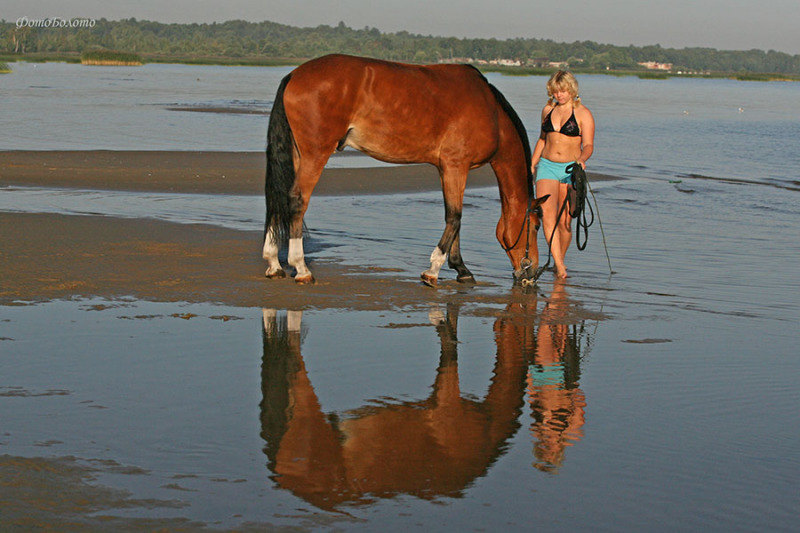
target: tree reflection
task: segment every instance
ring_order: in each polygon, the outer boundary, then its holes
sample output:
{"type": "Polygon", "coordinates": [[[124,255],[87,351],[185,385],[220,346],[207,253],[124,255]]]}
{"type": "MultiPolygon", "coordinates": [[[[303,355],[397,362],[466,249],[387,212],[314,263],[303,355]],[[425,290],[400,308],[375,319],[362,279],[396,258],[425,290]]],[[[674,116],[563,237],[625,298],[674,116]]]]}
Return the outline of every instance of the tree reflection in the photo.
{"type": "Polygon", "coordinates": [[[304,334],[300,312],[278,313],[274,310],[264,310],[261,422],[269,468],[277,484],[321,509],[332,509],[343,503],[362,503],[403,493],[426,499],[442,496],[458,497],[476,478],[480,478],[507,449],[509,439],[517,432],[526,397],[534,410],[537,466],[551,471],[563,462],[563,448],[579,439],[585,403],[577,382],[580,355],[570,340],[569,325],[558,323],[559,298],[565,298],[562,287],[560,294],[545,306],[542,317],[551,316],[536,329],[536,299],[509,305],[502,318],[495,320],[496,359],[487,393],[483,399],[462,396],[458,371],[458,305],[448,305],[446,310],[432,309],[429,316],[437,331],[440,343],[439,363],[430,396],[422,400],[368,405],[346,412],[324,414],[307,372],[301,351],[304,334]],[[557,366],[559,374],[545,374],[557,366]]]}

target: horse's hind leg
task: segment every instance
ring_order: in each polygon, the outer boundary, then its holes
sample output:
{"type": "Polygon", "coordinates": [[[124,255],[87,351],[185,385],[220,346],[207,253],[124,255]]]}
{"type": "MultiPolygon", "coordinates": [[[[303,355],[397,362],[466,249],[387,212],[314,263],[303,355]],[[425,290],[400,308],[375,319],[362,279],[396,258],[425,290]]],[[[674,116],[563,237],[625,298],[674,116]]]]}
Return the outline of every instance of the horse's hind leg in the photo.
{"type": "MultiPolygon", "coordinates": [[[[448,254],[453,252],[453,245],[458,241],[463,205],[463,196],[468,170],[459,168],[444,168],[440,173],[443,191],[445,207],[445,217],[446,227],[438,244],[434,249],[430,258],[431,264],[430,268],[422,273],[421,278],[425,285],[436,286],[440,269],[444,264],[448,254]]],[[[455,251],[455,257],[451,257],[450,265],[458,271],[459,276],[472,276],[463,264],[460,252],[460,245],[456,244],[455,251]]]]}
{"type": "Polygon", "coordinates": [[[282,278],[286,276],[284,271],[280,264],[278,256],[279,248],[273,229],[270,227],[266,233],[265,238],[262,255],[268,265],[265,274],[267,278],[282,278]]]}
{"type": "Polygon", "coordinates": [[[300,209],[291,224],[289,238],[288,263],[296,269],[295,282],[299,284],[314,283],[315,279],[305,263],[303,243],[303,219],[308,206],[313,189],[318,181],[330,153],[326,153],[315,157],[308,155],[303,157],[297,166],[295,186],[295,192],[300,196],[300,209]]]}

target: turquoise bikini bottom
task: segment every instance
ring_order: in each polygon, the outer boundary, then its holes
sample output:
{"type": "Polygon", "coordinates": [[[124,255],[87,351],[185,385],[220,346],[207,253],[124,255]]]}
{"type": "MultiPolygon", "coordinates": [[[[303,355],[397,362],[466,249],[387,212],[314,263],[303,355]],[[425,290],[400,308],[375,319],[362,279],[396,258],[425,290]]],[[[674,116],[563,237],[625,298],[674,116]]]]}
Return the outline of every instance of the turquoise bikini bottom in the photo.
{"type": "Polygon", "coordinates": [[[547,179],[553,179],[565,184],[570,183],[571,173],[567,172],[566,168],[575,162],[568,162],[564,163],[554,162],[544,158],[540,158],[537,168],[536,177],[536,181],[547,179]]]}

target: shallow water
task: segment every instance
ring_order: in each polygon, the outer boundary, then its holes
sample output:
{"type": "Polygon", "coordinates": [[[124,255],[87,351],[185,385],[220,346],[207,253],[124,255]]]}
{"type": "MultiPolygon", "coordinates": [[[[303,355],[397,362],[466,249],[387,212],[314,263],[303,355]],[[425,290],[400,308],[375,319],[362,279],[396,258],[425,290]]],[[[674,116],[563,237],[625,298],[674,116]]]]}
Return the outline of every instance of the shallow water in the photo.
{"type": "MultiPolygon", "coordinates": [[[[267,113],[281,79],[292,67],[232,67],[150,64],[139,67],[97,67],[52,63],[37,64],[14,63],[14,73],[0,76],[0,97],[5,102],[0,127],[15,134],[0,139],[0,149],[45,150],[190,150],[259,151],[265,149],[267,118],[256,114],[242,114],[241,109],[267,113]],[[183,108],[212,108],[220,113],[174,111],[183,108]]],[[[778,82],[747,82],[719,79],[694,79],[642,80],[635,77],[579,76],[583,100],[595,115],[597,126],[596,150],[591,162],[592,171],[628,177],[647,176],[666,180],[697,174],[719,179],[732,178],[798,188],[800,160],[795,141],[800,135],[800,83],[778,82]]],[[[524,121],[532,140],[538,136],[546,79],[539,76],[519,77],[490,74],[486,77],[502,91],[524,121]]],[[[333,158],[328,166],[371,166],[377,163],[367,157],[333,158]]]]}
{"type": "Polygon", "coordinates": [[[571,319],[564,307],[585,306],[574,298],[584,291],[570,288],[536,299],[506,318],[487,317],[479,308],[438,307],[376,312],[266,310],[137,302],[60,302],[2,309],[3,352],[0,403],[3,425],[0,453],[16,456],[77,457],[92,464],[111,464],[92,483],[127,490],[130,498],[169,502],[159,506],[100,509],[114,517],[185,518],[227,528],[247,523],[364,529],[439,527],[472,530],[487,528],[646,528],[666,517],[678,528],[790,530],[796,518],[795,482],[800,471],[795,426],[798,392],[793,379],[798,367],[791,333],[773,322],[660,307],[616,303],[613,320],[571,319]],[[531,504],[545,511],[530,517],[531,504]]]}
{"type": "MultiPolygon", "coordinates": [[[[790,530],[796,519],[800,451],[795,432],[800,393],[793,380],[798,371],[796,320],[800,313],[796,269],[796,194],[771,187],[688,179],[677,185],[645,178],[595,184],[615,274],[609,278],[600,232],[593,226],[587,251],[568,253],[571,280],[554,286],[548,273],[523,308],[480,304],[481,286],[474,288],[475,304],[459,306],[422,303],[376,311],[231,308],[211,305],[89,300],[0,308],[0,417],[3,421],[0,453],[15,457],[77,457],[91,465],[112,464],[96,474],[94,484],[127,490],[131,501],[152,500],[160,504],[111,505],[101,513],[119,517],[183,518],[228,528],[250,523],[326,528],[531,528],[648,528],[667,517],[678,528],[790,530]],[[530,515],[531,504],[548,511],[530,515]]],[[[438,192],[411,195],[314,198],[309,214],[309,259],[385,267],[380,275],[416,279],[444,224],[438,192]]],[[[0,196],[0,209],[138,217],[248,229],[260,227],[261,200],[251,197],[5,189],[0,196]]],[[[463,232],[464,257],[480,281],[512,291],[509,265],[493,236],[499,206],[493,188],[467,192],[463,232]]]]}

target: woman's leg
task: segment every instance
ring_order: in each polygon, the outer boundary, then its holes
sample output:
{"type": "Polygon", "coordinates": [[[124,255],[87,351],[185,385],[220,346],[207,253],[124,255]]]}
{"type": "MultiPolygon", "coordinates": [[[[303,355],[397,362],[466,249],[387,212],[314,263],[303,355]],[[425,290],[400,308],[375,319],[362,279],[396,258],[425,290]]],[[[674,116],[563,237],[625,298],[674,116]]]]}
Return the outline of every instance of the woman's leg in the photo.
{"type": "Polygon", "coordinates": [[[546,241],[550,247],[550,252],[555,264],[557,278],[565,278],[567,274],[563,259],[566,248],[561,241],[563,232],[557,229],[557,216],[566,196],[566,185],[554,179],[541,179],[536,181],[536,193],[537,197],[541,197],[550,193],[550,197],[541,205],[542,209],[542,227],[546,241]]]}

